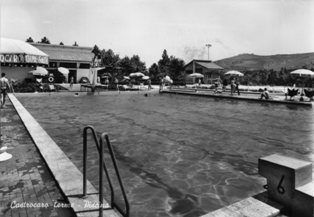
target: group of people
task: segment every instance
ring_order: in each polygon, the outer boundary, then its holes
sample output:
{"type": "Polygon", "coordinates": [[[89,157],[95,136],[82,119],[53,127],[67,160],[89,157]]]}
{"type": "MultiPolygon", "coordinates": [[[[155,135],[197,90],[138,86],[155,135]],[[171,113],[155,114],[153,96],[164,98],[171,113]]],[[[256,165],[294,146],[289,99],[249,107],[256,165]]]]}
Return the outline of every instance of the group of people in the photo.
{"type": "MultiPolygon", "coordinates": [[[[222,82],[220,78],[221,77],[219,77],[214,84],[215,85],[215,89],[214,92],[216,93],[221,92],[225,92],[228,85],[228,80],[225,78],[222,82]],[[222,84],[222,89],[223,90],[219,91],[219,87],[220,89],[222,84]]],[[[239,87],[240,83],[238,79],[239,78],[232,78],[230,82],[230,88],[231,86],[230,92],[232,96],[233,94],[233,93],[237,92],[238,95],[240,95],[240,91],[239,87]]]]}
{"type": "Polygon", "coordinates": [[[5,73],[1,73],[0,84],[0,102],[1,100],[0,107],[1,109],[5,107],[5,104],[7,93],[10,89],[10,84],[9,80],[5,77],[6,75],[5,73]]]}

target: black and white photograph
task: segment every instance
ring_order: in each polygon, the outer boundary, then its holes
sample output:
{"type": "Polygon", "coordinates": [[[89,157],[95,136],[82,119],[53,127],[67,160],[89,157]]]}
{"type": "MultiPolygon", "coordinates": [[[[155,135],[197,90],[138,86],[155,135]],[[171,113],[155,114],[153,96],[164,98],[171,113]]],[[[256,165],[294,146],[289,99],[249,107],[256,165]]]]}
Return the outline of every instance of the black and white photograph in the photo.
{"type": "Polygon", "coordinates": [[[0,0],[0,217],[314,217],[314,183],[313,179],[314,141],[314,0],[0,0]]]}

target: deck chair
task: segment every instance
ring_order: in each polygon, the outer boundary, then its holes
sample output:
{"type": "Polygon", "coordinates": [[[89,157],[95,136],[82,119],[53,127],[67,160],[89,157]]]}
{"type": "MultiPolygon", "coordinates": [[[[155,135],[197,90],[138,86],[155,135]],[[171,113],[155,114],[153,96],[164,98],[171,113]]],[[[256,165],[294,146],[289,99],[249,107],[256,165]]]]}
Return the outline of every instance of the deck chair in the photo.
{"type": "Polygon", "coordinates": [[[219,86],[215,88],[214,91],[215,94],[220,93],[224,92],[223,91],[223,87],[221,85],[217,85],[219,86]]]}
{"type": "Polygon", "coordinates": [[[288,93],[287,93],[289,97],[290,95],[290,100],[295,96],[298,94],[299,90],[300,89],[289,89],[288,87],[288,93]]]}
{"type": "Polygon", "coordinates": [[[51,84],[47,86],[49,87],[48,88],[49,92],[51,92],[56,91],[55,86],[51,84]]]}
{"type": "Polygon", "coordinates": [[[304,89],[304,93],[306,97],[308,97],[312,102],[314,94],[314,90],[310,90],[304,89]]]}
{"type": "Polygon", "coordinates": [[[143,83],[140,83],[139,87],[139,91],[141,89],[145,89],[145,87],[143,83]]]}

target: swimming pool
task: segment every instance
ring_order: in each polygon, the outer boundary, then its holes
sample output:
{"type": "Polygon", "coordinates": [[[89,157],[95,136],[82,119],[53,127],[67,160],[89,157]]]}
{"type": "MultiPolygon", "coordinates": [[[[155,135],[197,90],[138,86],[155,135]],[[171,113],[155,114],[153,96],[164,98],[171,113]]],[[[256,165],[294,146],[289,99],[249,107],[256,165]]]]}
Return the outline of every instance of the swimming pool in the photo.
{"type": "MultiPolygon", "coordinates": [[[[253,195],[262,191],[265,180],[258,175],[257,166],[258,158],[269,154],[278,153],[307,160],[313,161],[313,109],[294,106],[265,104],[251,102],[172,95],[160,95],[156,93],[150,93],[146,98],[143,93],[133,92],[119,93],[108,93],[104,95],[90,95],[82,94],[76,97],[73,93],[39,94],[17,94],[18,98],[26,108],[39,122],[48,133],[76,165],[82,170],[82,128],[87,125],[92,125],[100,132],[108,132],[116,153],[119,166],[131,205],[131,216],[137,217],[144,216],[198,216],[253,195]]],[[[88,171],[88,178],[97,186],[97,164],[95,147],[90,147],[89,165],[93,165],[88,171]]]]}

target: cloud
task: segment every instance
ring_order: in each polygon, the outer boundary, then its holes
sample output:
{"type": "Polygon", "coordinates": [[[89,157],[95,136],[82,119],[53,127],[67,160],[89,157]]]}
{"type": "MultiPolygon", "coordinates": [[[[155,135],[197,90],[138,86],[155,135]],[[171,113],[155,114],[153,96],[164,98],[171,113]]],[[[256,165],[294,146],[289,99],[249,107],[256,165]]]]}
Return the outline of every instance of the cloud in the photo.
{"type": "Polygon", "coordinates": [[[205,57],[206,53],[206,52],[205,48],[201,49],[196,47],[190,47],[186,46],[188,47],[184,47],[184,59],[187,61],[189,61],[193,59],[203,59],[205,57]]]}

